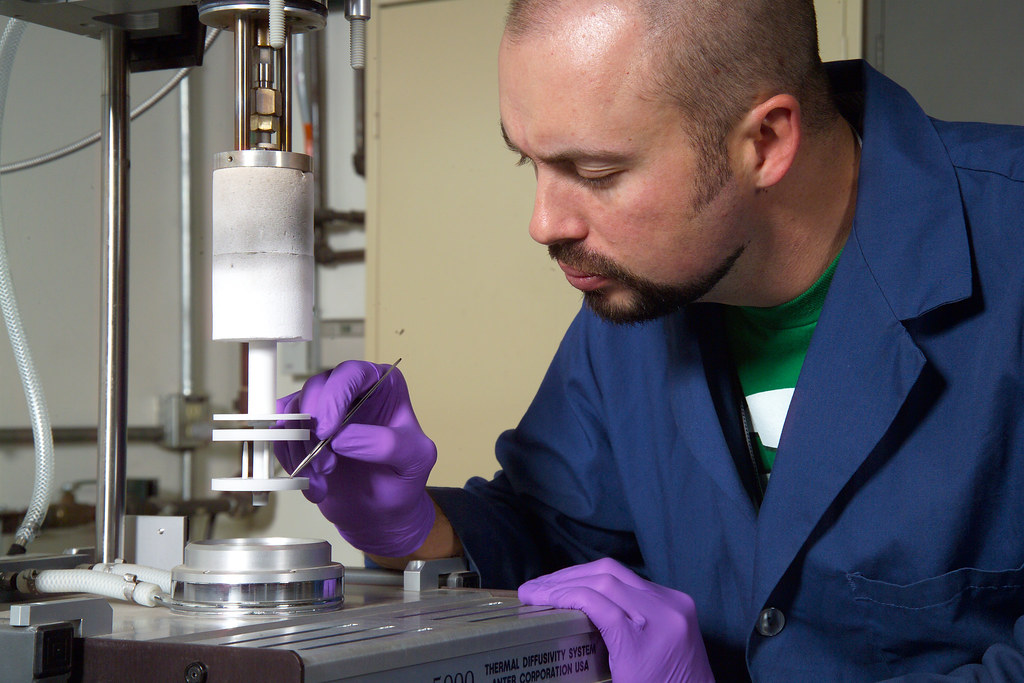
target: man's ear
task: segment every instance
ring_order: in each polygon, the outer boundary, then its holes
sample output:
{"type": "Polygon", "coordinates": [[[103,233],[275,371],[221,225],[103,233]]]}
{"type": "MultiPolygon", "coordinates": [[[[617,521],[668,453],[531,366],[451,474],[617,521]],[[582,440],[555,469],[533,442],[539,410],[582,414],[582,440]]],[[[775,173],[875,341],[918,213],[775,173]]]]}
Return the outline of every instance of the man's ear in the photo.
{"type": "Polygon", "coordinates": [[[734,131],[734,142],[740,146],[740,158],[746,172],[751,178],[756,188],[763,189],[773,186],[783,179],[793,164],[801,141],[801,115],[799,102],[792,95],[780,94],[772,97],[756,106],[747,113],[734,131]]]}

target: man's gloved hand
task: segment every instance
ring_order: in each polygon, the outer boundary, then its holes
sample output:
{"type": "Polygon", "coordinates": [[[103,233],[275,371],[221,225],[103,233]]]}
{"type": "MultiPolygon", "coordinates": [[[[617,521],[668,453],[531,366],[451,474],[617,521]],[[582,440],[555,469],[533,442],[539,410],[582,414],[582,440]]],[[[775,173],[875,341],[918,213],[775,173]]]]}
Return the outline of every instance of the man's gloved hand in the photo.
{"type": "MultiPolygon", "coordinates": [[[[435,518],[434,505],[425,488],[428,475],[436,460],[436,446],[422,431],[412,409],[406,381],[396,368],[371,397],[362,404],[352,419],[297,476],[309,477],[310,484],[304,495],[319,507],[325,517],[335,524],[343,538],[362,551],[388,557],[401,557],[415,551],[427,538],[435,518]]],[[[313,417],[312,440],[308,442],[276,442],[275,453],[282,466],[290,473],[320,440],[334,434],[350,408],[380,377],[388,367],[360,361],[347,361],[329,372],[310,378],[299,392],[277,400],[278,413],[306,413],[313,417]]]]}
{"type": "Polygon", "coordinates": [[[609,661],[613,682],[620,683],[680,682],[705,683],[713,680],[698,623],[693,600],[687,595],[644,580],[614,560],[606,559],[571,567],[524,583],[519,589],[519,599],[525,603],[583,610],[600,632],[609,651],[609,661]]]}

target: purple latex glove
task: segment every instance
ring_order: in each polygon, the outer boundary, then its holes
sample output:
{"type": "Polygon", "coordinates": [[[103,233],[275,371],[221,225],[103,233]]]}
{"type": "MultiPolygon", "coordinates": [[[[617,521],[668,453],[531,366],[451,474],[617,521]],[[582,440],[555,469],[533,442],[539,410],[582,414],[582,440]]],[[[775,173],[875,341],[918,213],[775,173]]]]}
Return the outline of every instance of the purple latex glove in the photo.
{"type": "MultiPolygon", "coordinates": [[[[297,476],[309,477],[310,484],[304,495],[319,507],[325,517],[335,524],[343,538],[361,551],[388,557],[402,557],[416,550],[428,536],[435,518],[434,505],[425,488],[428,475],[436,460],[436,446],[421,430],[412,408],[406,383],[399,370],[395,369],[371,397],[362,404],[351,420],[297,476]]],[[[282,466],[290,473],[320,440],[334,433],[352,405],[376,382],[388,367],[360,361],[347,361],[329,372],[310,378],[299,392],[277,400],[278,413],[305,413],[313,416],[312,440],[305,442],[276,442],[275,453],[282,466]]],[[[286,423],[281,426],[300,426],[286,423]]]]}
{"type": "Polygon", "coordinates": [[[614,560],[606,558],[586,564],[570,567],[524,583],[519,589],[519,598],[524,603],[582,610],[599,630],[608,649],[612,680],[616,683],[686,682],[703,683],[714,681],[699,629],[694,602],[688,595],[644,580],[614,560]]]}

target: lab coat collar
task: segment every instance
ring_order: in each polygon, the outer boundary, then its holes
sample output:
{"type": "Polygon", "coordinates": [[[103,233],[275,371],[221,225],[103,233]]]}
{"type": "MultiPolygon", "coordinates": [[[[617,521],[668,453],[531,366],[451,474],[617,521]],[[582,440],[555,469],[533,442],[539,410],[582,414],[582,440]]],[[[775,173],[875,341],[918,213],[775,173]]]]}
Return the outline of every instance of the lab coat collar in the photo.
{"type": "Polygon", "coordinates": [[[833,65],[830,72],[840,90],[860,81],[864,87],[863,145],[858,196],[853,229],[838,266],[800,376],[781,439],[775,469],[759,514],[753,592],[755,610],[767,605],[788,568],[842,510],[845,498],[858,487],[858,476],[872,470],[864,465],[871,457],[884,458],[889,450],[879,446],[892,426],[927,361],[903,323],[970,295],[972,266],[957,179],[944,146],[929,119],[905,91],[866,65],[855,62],[833,65]]]}
{"type": "Polygon", "coordinates": [[[972,289],[972,273],[965,221],[957,179],[948,152],[929,118],[906,90],[884,76],[863,61],[848,61],[829,64],[829,75],[840,102],[863,91],[865,105],[861,122],[862,149],[855,220],[847,250],[860,250],[882,295],[898,320],[909,320],[945,304],[969,297],[972,289]]]}

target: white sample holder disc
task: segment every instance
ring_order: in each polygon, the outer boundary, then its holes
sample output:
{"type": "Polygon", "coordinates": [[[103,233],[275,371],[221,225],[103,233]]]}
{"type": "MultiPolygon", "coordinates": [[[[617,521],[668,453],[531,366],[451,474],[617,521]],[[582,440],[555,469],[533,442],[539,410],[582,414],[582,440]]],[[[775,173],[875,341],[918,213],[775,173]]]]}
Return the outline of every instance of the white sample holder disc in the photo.
{"type": "Polygon", "coordinates": [[[308,478],[302,477],[291,478],[287,477],[278,477],[267,479],[235,477],[229,478],[211,478],[211,489],[217,491],[246,491],[257,492],[266,491],[303,490],[308,489],[309,483],[308,478]]]}
{"type": "Polygon", "coordinates": [[[217,491],[252,492],[255,505],[267,504],[266,493],[271,491],[304,490],[310,485],[307,477],[274,477],[276,459],[273,454],[273,445],[277,442],[294,441],[305,442],[310,440],[310,430],[306,428],[279,428],[275,425],[283,421],[294,422],[310,421],[311,415],[298,413],[282,414],[268,414],[217,414],[213,416],[214,421],[233,423],[231,428],[213,429],[212,440],[216,442],[242,442],[242,477],[212,478],[211,489],[217,491]],[[249,447],[252,443],[251,467],[249,447]],[[244,428],[237,425],[249,425],[244,428]]]}

